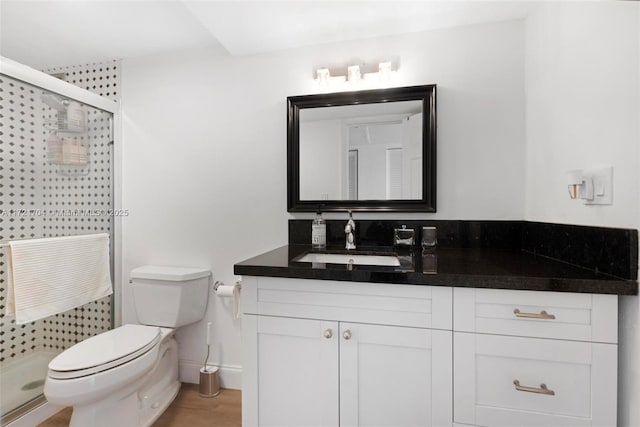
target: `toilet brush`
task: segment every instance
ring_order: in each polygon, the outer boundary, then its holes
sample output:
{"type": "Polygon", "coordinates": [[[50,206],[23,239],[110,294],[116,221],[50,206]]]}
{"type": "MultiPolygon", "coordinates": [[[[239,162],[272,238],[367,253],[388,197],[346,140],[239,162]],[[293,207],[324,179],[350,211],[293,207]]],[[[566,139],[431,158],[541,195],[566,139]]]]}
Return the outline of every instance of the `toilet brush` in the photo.
{"type": "Polygon", "coordinates": [[[206,371],[207,369],[208,360],[210,355],[210,334],[211,322],[208,322],[207,325],[206,332],[206,336],[207,354],[204,363],[203,370],[206,371]]]}
{"type": "Polygon", "coordinates": [[[218,371],[218,367],[208,368],[208,361],[210,354],[210,342],[211,322],[207,322],[207,330],[206,341],[207,349],[207,355],[204,361],[204,365],[200,370],[199,395],[202,397],[216,397],[220,392],[218,371]]]}

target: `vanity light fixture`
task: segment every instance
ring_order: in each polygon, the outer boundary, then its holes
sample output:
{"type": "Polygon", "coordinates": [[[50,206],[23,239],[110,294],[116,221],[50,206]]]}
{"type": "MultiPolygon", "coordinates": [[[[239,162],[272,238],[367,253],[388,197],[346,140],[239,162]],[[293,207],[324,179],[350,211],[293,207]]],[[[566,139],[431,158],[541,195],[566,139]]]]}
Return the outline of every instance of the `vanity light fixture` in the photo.
{"type": "Polygon", "coordinates": [[[360,65],[352,65],[348,66],[346,75],[331,75],[329,68],[324,67],[316,69],[316,82],[322,87],[327,87],[333,84],[342,84],[346,82],[355,85],[365,81],[369,84],[375,86],[378,82],[387,83],[392,80],[392,77],[397,71],[392,70],[392,63],[389,61],[379,62],[377,71],[373,72],[364,72],[360,65]]]}

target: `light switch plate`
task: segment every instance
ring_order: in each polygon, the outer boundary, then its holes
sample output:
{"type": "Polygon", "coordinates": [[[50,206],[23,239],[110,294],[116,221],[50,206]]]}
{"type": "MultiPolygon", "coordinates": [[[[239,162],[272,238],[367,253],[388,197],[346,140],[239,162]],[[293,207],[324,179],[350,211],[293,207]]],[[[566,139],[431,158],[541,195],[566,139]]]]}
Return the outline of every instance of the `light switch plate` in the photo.
{"type": "Polygon", "coordinates": [[[584,204],[589,205],[612,205],[613,201],[613,186],[612,167],[606,167],[604,168],[592,169],[583,171],[585,176],[589,176],[593,179],[594,197],[592,200],[584,200],[584,204]]]}

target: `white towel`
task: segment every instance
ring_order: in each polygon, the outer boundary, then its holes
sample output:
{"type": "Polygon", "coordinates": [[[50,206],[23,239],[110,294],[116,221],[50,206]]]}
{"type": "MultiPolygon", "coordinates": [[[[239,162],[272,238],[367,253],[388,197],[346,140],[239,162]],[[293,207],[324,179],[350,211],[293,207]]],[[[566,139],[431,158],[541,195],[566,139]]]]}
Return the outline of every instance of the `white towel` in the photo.
{"type": "Polygon", "coordinates": [[[110,274],[109,247],[109,234],[92,234],[87,235],[22,240],[8,242],[9,249],[7,271],[8,287],[6,309],[6,316],[15,315],[17,324],[23,324],[71,309],[112,294],[112,286],[110,274]]]}

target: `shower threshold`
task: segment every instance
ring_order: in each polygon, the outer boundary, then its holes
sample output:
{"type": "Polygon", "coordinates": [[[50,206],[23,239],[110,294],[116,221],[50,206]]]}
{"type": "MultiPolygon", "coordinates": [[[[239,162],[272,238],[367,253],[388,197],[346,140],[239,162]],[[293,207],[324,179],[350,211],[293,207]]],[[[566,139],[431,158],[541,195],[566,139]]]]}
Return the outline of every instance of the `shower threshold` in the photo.
{"type": "Polygon", "coordinates": [[[20,418],[25,415],[39,408],[47,403],[46,397],[42,394],[32,400],[28,402],[7,414],[3,414],[0,418],[0,427],[6,426],[20,418]]]}
{"type": "Polygon", "coordinates": [[[16,360],[3,364],[0,368],[0,394],[2,398],[0,402],[1,426],[5,424],[40,405],[46,401],[42,395],[48,364],[57,354],[56,352],[48,352],[42,351],[29,354],[16,360]]]}

